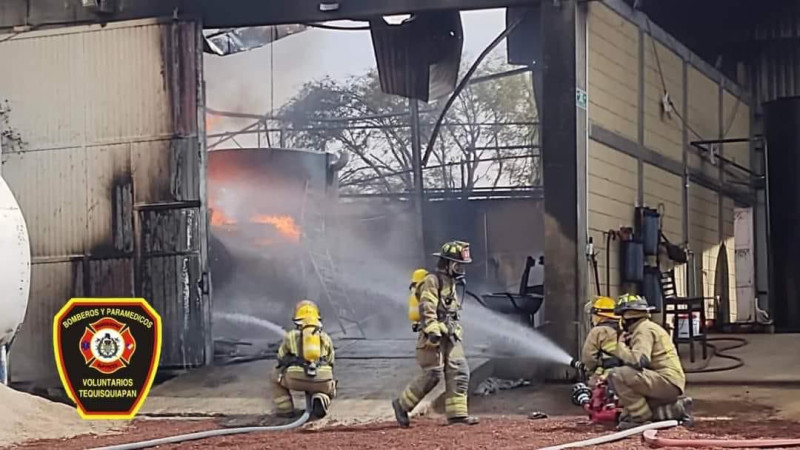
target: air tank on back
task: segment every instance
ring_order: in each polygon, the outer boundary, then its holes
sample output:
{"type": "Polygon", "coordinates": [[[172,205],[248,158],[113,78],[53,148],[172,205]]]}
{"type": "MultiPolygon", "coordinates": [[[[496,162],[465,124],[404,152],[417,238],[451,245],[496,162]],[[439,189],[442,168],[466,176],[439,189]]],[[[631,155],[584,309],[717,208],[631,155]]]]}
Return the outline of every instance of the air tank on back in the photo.
{"type": "Polygon", "coordinates": [[[17,201],[5,181],[0,176],[0,252],[2,263],[0,263],[0,347],[9,346],[24,319],[27,307],[30,284],[31,263],[29,237],[25,221],[17,201]]]}
{"type": "Polygon", "coordinates": [[[776,330],[788,332],[800,332],[800,280],[797,276],[800,270],[800,199],[800,97],[791,97],[769,102],[764,105],[767,149],[768,208],[771,256],[770,269],[770,287],[769,294],[771,314],[775,321],[776,330]]]}

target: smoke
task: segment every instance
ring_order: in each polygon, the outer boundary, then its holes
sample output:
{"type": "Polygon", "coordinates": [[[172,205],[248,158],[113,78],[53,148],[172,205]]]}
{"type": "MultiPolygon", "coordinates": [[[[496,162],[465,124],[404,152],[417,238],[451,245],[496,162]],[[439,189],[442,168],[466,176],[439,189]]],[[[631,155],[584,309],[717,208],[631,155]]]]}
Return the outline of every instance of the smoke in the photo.
{"type": "MultiPolygon", "coordinates": [[[[269,188],[243,175],[226,180],[223,186],[208,186],[214,194],[214,206],[236,225],[232,229],[218,227],[211,230],[229,255],[228,262],[215,262],[212,248],[212,274],[215,280],[223,273],[228,273],[227,282],[214,285],[214,316],[228,323],[214,328],[243,339],[273,337],[280,324],[289,324],[293,308],[297,301],[306,298],[314,300],[320,305],[328,333],[341,332],[337,316],[341,315],[361,320],[369,338],[414,339],[407,316],[410,275],[422,260],[421,245],[416,236],[416,225],[413,212],[407,203],[364,200],[336,203],[326,223],[327,250],[334,256],[337,267],[336,281],[348,293],[350,310],[343,304],[329,305],[322,284],[312,269],[302,238],[297,242],[295,232],[281,234],[282,220],[250,220],[261,215],[300,217],[299,206],[303,200],[299,193],[270,184],[269,188]],[[257,245],[267,232],[275,242],[266,246],[257,245]]],[[[515,317],[494,313],[466,297],[462,317],[467,348],[483,348],[486,354],[532,358],[568,365],[572,357],[529,326],[517,322],[515,317]]],[[[427,267],[432,269],[433,257],[426,256],[427,267]]],[[[354,328],[348,328],[348,335],[358,334],[354,328]]],[[[298,220],[301,236],[305,225],[298,220]]]]}

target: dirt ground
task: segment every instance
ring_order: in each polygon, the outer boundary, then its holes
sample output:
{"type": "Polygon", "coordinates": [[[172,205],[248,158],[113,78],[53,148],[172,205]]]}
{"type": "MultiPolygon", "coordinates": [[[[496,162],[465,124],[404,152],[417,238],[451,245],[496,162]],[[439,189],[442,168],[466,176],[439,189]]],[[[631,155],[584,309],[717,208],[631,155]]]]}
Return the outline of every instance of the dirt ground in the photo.
{"type": "MultiPolygon", "coordinates": [[[[356,426],[334,426],[315,431],[305,430],[289,432],[259,433],[215,438],[159,448],[203,449],[223,447],[249,449],[314,448],[324,441],[326,449],[413,449],[418,448],[441,449],[528,449],[560,444],[593,437],[610,432],[602,427],[587,425],[582,417],[561,417],[549,419],[532,420],[517,416],[511,417],[496,416],[483,419],[481,424],[471,427],[462,426],[444,427],[440,418],[426,418],[415,421],[410,429],[400,429],[394,423],[386,422],[356,426]]],[[[84,436],[62,441],[42,441],[25,445],[25,449],[44,449],[57,448],[61,450],[79,449],[110,445],[216,428],[220,425],[213,421],[141,420],[134,422],[126,434],[100,437],[84,436]]],[[[754,421],[708,420],[699,422],[690,430],[679,428],[660,432],[659,436],[671,438],[751,438],[764,437],[800,438],[800,423],[780,421],[754,421]]],[[[650,448],[638,437],[603,446],[604,449],[643,449],[650,448]]]]}
{"type": "MultiPolygon", "coordinates": [[[[395,423],[380,420],[358,425],[333,421],[308,425],[299,431],[249,434],[215,438],[162,447],[196,449],[223,447],[251,449],[313,448],[324,440],[326,449],[404,449],[427,448],[434,450],[508,449],[537,448],[591,438],[611,432],[609,428],[588,424],[578,409],[569,403],[569,385],[546,385],[503,391],[487,397],[470,398],[470,411],[482,418],[482,424],[472,427],[443,427],[444,418],[437,414],[413,419],[412,429],[399,429],[395,423]],[[526,417],[531,411],[542,411],[550,415],[548,419],[532,420],[526,417]]],[[[698,389],[690,394],[696,398],[695,408],[696,424],[691,429],[679,428],[659,432],[659,436],[671,438],[800,438],[800,420],[795,403],[800,399],[800,388],[764,389],[756,390],[744,387],[698,389]]],[[[70,439],[29,442],[22,448],[71,450],[105,446],[218,428],[286,423],[278,418],[255,416],[239,416],[222,418],[189,420],[152,418],[134,421],[124,433],[99,436],[85,435],[70,439]]],[[[638,436],[618,443],[603,445],[603,449],[649,449],[638,436]]]]}

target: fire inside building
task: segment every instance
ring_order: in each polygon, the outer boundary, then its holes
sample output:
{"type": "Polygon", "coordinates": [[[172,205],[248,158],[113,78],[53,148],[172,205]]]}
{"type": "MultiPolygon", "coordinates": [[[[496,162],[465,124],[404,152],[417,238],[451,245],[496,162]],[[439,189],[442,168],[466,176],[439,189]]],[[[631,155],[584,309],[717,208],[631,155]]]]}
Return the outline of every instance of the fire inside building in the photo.
{"type": "MultiPolygon", "coordinates": [[[[403,425],[421,393],[392,383],[410,381],[423,338],[431,337],[424,321],[407,319],[408,302],[426,283],[411,278],[416,269],[446,271],[459,281],[456,321],[463,322],[466,383],[445,366],[446,392],[430,408],[469,423],[456,383],[473,394],[536,381],[581,381],[581,353],[598,317],[619,319],[616,308],[634,295],[664,338],[651,345],[673,346],[684,384],[700,383],[745,384],[756,378],[791,384],[796,365],[773,352],[800,330],[800,293],[795,283],[799,246],[796,175],[800,122],[798,51],[800,12],[796,2],[605,0],[356,0],[236,1],[7,0],[0,8],[0,57],[9,62],[0,73],[0,173],[26,223],[29,242],[30,295],[13,297],[24,318],[0,322],[0,372],[12,387],[67,402],[54,361],[52,319],[68,299],[78,297],[142,297],[162,316],[164,330],[158,381],[149,415],[249,415],[269,411],[268,397],[252,386],[265,385],[284,333],[296,326],[300,300],[312,299],[337,352],[336,368],[360,381],[340,381],[344,401],[376,400],[403,425]],[[191,409],[172,392],[220,400],[191,409]],[[441,261],[469,264],[465,276],[441,261]],[[772,367],[774,374],[756,374],[753,367],[772,367]],[[611,310],[597,309],[610,298],[611,310]]],[[[599,423],[630,416],[634,400],[592,406],[607,384],[576,387],[571,398],[599,423]]],[[[358,402],[340,416],[360,420],[358,402]]],[[[440,278],[431,296],[444,298],[440,278]]]]}

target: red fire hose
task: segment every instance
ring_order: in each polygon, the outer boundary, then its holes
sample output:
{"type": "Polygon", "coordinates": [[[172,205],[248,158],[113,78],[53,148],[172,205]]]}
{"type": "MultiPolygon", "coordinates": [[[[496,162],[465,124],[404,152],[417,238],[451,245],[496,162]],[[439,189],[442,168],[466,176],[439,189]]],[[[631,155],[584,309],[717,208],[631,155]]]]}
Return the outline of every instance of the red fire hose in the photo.
{"type": "Polygon", "coordinates": [[[695,448],[711,447],[718,448],[779,448],[796,447],[800,446],[800,439],[744,439],[740,440],[718,439],[677,439],[661,438],[657,437],[657,430],[648,430],[643,432],[643,439],[650,445],[656,447],[672,447],[695,448]]]}

